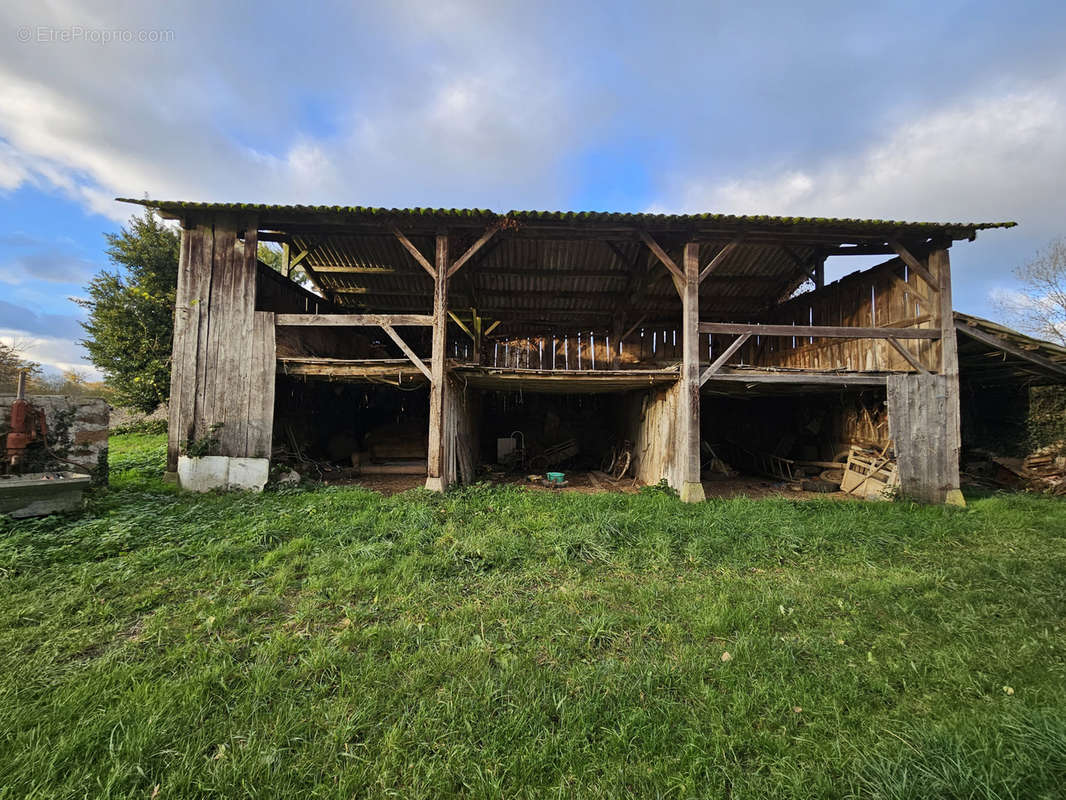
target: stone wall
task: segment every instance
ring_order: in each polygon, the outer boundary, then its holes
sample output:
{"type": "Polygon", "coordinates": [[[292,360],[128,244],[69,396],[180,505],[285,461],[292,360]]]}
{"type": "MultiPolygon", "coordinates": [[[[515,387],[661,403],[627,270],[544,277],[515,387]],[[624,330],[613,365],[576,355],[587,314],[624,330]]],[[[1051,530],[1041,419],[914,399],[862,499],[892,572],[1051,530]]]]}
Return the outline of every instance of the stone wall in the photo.
{"type": "MultiPolygon", "coordinates": [[[[27,396],[31,405],[44,411],[47,428],[47,447],[35,442],[27,449],[25,462],[19,472],[34,472],[56,470],[74,470],[90,474],[96,483],[107,483],[108,434],[111,408],[107,402],[99,399],[52,395],[27,396]]],[[[10,409],[15,399],[15,395],[0,395],[0,452],[4,450],[6,435],[10,429],[10,409]]]]}

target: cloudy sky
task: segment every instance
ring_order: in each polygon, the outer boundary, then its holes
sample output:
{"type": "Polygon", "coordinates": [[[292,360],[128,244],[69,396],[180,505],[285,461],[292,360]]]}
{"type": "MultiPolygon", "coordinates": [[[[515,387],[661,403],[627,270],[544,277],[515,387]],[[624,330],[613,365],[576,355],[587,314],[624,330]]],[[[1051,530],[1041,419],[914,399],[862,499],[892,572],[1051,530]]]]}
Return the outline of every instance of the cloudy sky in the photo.
{"type": "Polygon", "coordinates": [[[701,211],[933,220],[1018,220],[1017,229],[985,233],[952,249],[957,309],[996,317],[990,296],[1014,286],[1009,271],[1066,229],[1062,184],[1066,169],[1066,2],[707,2],[521,3],[445,0],[375,3],[171,3],[8,0],[0,10],[0,339],[24,341],[34,357],[52,366],[88,368],[77,345],[79,311],[69,300],[105,262],[103,232],[114,231],[132,212],[114,196],[261,202],[539,209],[701,211]]]}

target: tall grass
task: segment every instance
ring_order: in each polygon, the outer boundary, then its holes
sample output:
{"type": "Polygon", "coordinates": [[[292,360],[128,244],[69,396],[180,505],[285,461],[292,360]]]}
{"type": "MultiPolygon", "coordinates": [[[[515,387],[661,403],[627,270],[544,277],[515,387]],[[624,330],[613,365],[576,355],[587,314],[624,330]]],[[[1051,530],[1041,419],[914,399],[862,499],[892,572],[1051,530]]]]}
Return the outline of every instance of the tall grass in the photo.
{"type": "Polygon", "coordinates": [[[0,525],[0,797],[149,797],[158,785],[160,797],[542,796],[799,797],[1059,797],[1066,777],[1066,599],[1066,507],[1059,501],[1020,496],[975,497],[965,511],[895,504],[721,500],[688,507],[658,492],[635,496],[533,493],[511,488],[471,488],[439,496],[419,491],[388,498],[357,488],[188,496],[161,482],[162,438],[130,435],[112,440],[112,483],[80,514],[0,525]]]}

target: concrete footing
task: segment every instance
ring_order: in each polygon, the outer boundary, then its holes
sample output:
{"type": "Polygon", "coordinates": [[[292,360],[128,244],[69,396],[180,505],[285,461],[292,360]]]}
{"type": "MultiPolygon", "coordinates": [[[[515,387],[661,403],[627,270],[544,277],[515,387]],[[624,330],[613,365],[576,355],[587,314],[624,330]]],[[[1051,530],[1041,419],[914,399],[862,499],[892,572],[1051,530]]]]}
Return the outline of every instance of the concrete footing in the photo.
{"type": "Polygon", "coordinates": [[[185,490],[197,492],[204,492],[216,489],[229,489],[261,491],[267,482],[269,473],[269,458],[243,458],[223,456],[207,456],[195,458],[180,456],[178,462],[178,478],[180,486],[185,490]]]}

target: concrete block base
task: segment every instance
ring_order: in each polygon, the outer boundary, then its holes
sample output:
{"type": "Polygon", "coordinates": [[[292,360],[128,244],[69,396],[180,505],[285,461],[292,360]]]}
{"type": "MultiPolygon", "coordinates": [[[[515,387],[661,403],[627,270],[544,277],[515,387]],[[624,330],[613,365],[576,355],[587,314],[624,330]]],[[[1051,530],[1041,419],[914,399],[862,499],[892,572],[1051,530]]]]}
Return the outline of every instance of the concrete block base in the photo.
{"type": "Polygon", "coordinates": [[[441,477],[427,477],[425,488],[431,491],[435,491],[440,492],[444,491],[444,485],[441,477]]]}
{"type": "Polygon", "coordinates": [[[185,490],[197,492],[205,492],[218,489],[261,491],[267,482],[269,471],[269,458],[243,458],[224,456],[207,456],[196,458],[180,456],[178,463],[178,473],[179,485],[185,490]]]}
{"type": "Polygon", "coordinates": [[[681,501],[691,503],[704,501],[706,498],[702,484],[698,482],[684,482],[679,492],[681,501]]]}
{"type": "Polygon", "coordinates": [[[0,514],[6,514],[14,518],[35,517],[75,510],[81,507],[84,490],[89,486],[91,479],[89,475],[70,472],[56,473],[33,473],[24,475],[0,476],[0,514]]]}

